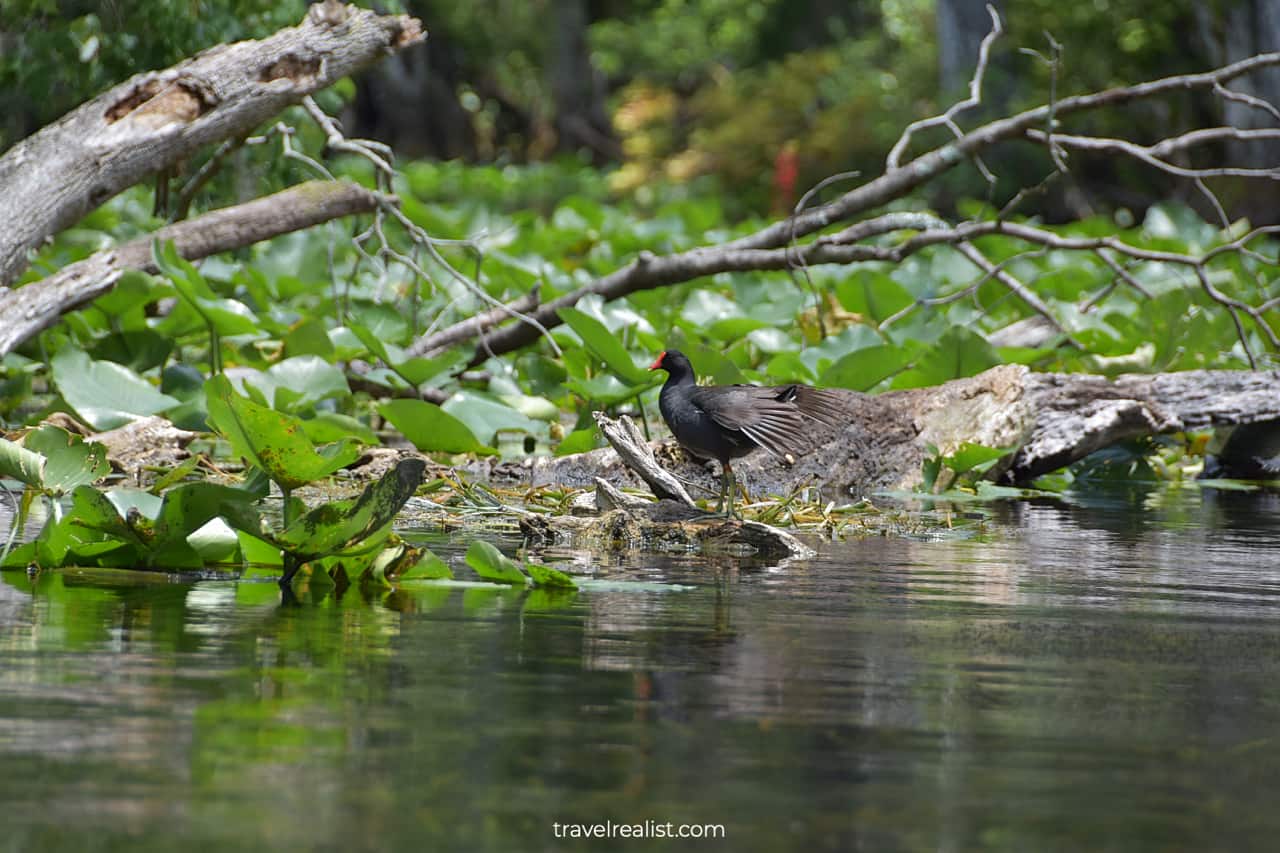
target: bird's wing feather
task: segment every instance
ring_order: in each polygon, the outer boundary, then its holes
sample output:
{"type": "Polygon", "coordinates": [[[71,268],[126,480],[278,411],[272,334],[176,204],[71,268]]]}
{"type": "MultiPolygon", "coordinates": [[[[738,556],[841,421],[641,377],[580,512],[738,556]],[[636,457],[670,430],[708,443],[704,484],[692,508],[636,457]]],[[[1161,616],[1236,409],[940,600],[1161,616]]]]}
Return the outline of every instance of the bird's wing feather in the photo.
{"type": "Polygon", "coordinates": [[[741,385],[716,387],[712,393],[696,393],[704,389],[697,389],[692,396],[692,401],[723,429],[741,432],[753,442],[779,457],[802,452],[806,444],[803,432],[803,419],[801,411],[792,403],[779,400],[775,389],[741,385]]]}

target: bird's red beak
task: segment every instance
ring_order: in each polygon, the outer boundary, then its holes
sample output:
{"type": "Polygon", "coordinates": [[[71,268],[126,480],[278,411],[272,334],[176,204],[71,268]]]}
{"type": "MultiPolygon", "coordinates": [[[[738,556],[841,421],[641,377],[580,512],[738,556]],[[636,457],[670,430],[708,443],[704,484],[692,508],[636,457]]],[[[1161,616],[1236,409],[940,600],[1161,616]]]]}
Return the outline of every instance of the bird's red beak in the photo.
{"type": "Polygon", "coordinates": [[[659,355],[649,367],[648,370],[653,370],[662,368],[664,359],[666,355],[665,351],[659,354],[659,355]]]}

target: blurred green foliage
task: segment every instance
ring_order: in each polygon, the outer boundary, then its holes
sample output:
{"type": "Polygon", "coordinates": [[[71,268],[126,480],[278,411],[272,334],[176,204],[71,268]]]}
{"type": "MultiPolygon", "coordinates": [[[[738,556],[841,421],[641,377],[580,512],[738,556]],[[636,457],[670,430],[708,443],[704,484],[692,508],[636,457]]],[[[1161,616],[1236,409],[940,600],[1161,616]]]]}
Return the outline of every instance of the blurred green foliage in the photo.
{"type": "MultiPolygon", "coordinates": [[[[934,0],[861,0],[840,4],[810,0],[606,0],[588,5],[586,31],[592,65],[607,79],[613,123],[624,159],[612,189],[644,192],[656,180],[714,179],[733,215],[785,210],[807,188],[837,171],[876,174],[888,149],[909,121],[938,112],[962,91],[968,77],[939,80],[934,0]],[[774,187],[780,157],[793,157],[799,174],[786,192],[774,187]]],[[[163,67],[218,42],[261,36],[302,19],[305,0],[143,0],[103,3],[75,0],[0,0],[0,149],[110,85],[140,70],[163,67]]],[[[1154,5],[1144,0],[1094,0],[1078,4],[1027,0],[1002,8],[1007,33],[997,45],[987,79],[987,109],[1015,109],[1048,99],[1053,74],[1059,96],[1211,66],[1221,57],[1224,21],[1234,6],[1226,0],[1178,0],[1154,5]],[[1046,33],[1064,48],[1056,71],[1044,60],[1052,53],[1046,33]]],[[[461,110],[448,120],[469,122],[474,155],[521,161],[549,156],[555,103],[549,78],[565,39],[557,36],[552,0],[488,0],[476,3],[407,0],[380,5],[420,16],[432,34],[427,50],[447,57],[448,75],[433,60],[431,76],[452,87],[461,110]]],[[[1211,104],[1186,96],[1071,120],[1072,129],[1106,134],[1122,127],[1153,138],[1203,123],[1211,104]]],[[[1077,178],[1101,186],[1126,186],[1153,200],[1165,189],[1149,170],[1118,158],[1092,157],[1077,165],[1077,178]]],[[[1042,152],[1030,149],[1001,163],[998,199],[1040,179],[1050,168],[1042,152]]],[[[959,170],[935,188],[934,204],[988,193],[974,170],[959,170]]],[[[270,180],[268,165],[255,158],[254,176],[270,180]]]]}

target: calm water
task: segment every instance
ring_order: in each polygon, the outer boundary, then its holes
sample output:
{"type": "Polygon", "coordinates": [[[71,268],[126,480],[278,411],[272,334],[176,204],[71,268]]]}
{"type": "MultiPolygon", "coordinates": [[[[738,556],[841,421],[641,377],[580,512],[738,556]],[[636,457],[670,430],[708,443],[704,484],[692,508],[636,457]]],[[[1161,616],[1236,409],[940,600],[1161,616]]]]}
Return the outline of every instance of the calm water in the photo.
{"type": "MultiPolygon", "coordinates": [[[[420,586],[369,599],[352,589],[340,599],[282,607],[271,583],[212,581],[179,584],[154,575],[4,574],[0,594],[0,850],[300,849],[323,850],[1211,850],[1273,849],[1280,828],[1280,502],[1275,497],[1191,492],[1098,498],[1083,506],[1025,504],[996,509],[984,536],[932,541],[881,539],[827,546],[815,560],[784,565],[639,556],[621,560],[574,556],[598,580],[573,596],[420,586]],[[557,839],[553,823],[723,824],[725,841],[557,839]]],[[[459,541],[438,549],[456,558],[459,541]]]]}

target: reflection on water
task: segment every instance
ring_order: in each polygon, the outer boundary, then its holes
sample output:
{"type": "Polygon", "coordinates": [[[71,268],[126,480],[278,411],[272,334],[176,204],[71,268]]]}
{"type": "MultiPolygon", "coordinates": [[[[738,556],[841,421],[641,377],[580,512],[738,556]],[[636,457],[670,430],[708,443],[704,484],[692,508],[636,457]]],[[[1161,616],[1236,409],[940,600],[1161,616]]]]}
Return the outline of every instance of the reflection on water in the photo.
{"type": "Polygon", "coordinates": [[[784,564],[645,557],[589,562],[597,581],[576,595],[426,586],[282,608],[272,583],[209,581],[187,584],[148,574],[4,574],[0,589],[0,761],[5,818],[0,850],[173,849],[178,840],[197,848],[439,850],[689,849],[762,850],[1041,850],[1238,849],[1270,846],[1280,827],[1273,801],[1280,773],[1280,535],[1274,495],[1160,492],[998,508],[984,537],[920,541],[878,539],[828,546],[817,560],[784,564]],[[618,840],[604,844],[555,838],[553,822],[724,824],[726,841],[618,840]]]}

